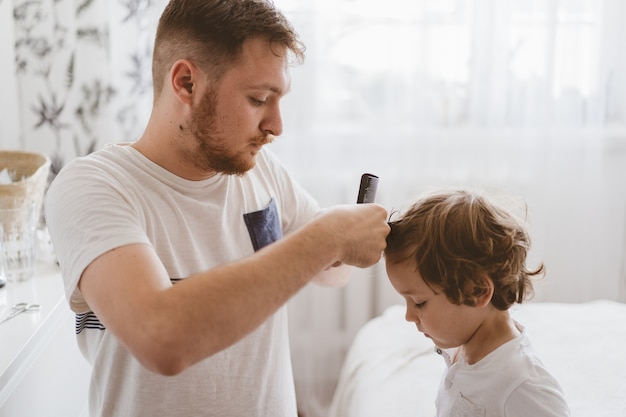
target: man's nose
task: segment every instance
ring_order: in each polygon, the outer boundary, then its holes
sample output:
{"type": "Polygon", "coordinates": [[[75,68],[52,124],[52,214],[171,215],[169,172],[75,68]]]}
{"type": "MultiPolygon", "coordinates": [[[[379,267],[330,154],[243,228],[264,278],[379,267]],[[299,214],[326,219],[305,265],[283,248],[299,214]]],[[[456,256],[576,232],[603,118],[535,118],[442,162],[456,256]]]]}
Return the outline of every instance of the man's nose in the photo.
{"type": "Polygon", "coordinates": [[[278,104],[271,105],[273,106],[268,106],[268,110],[261,124],[260,128],[263,133],[278,136],[282,135],[283,127],[282,118],[280,108],[278,104]]]}

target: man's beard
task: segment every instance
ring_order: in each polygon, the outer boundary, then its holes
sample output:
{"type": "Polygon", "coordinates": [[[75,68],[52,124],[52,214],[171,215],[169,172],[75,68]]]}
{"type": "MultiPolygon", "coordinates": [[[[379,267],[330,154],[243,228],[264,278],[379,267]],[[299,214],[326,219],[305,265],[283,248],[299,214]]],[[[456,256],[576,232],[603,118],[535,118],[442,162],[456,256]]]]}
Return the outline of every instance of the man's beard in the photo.
{"type": "MultiPolygon", "coordinates": [[[[192,113],[189,130],[191,135],[196,141],[198,148],[189,156],[198,168],[208,172],[212,171],[229,175],[243,175],[248,171],[253,168],[256,162],[256,158],[232,153],[227,150],[228,138],[216,135],[216,120],[215,111],[217,104],[216,94],[212,91],[208,91],[202,98],[198,106],[192,113]]],[[[250,141],[261,146],[270,143],[276,138],[272,135],[264,135],[250,141]]]]}

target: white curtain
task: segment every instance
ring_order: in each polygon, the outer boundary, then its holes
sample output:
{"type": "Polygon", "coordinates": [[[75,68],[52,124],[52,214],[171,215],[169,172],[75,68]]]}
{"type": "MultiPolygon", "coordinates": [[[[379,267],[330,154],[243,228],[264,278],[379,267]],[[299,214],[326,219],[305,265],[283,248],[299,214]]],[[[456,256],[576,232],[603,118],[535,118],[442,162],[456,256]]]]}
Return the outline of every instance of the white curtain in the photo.
{"type": "MultiPolygon", "coordinates": [[[[305,65],[293,69],[293,88],[284,105],[285,133],[274,147],[294,174],[324,205],[355,202],[360,174],[370,172],[379,175],[378,201],[391,210],[402,210],[410,200],[429,188],[462,186],[480,188],[499,198],[509,198],[511,204],[528,218],[534,241],[530,262],[545,261],[548,275],[536,285],[535,300],[578,302],[596,298],[626,299],[626,48],[626,2],[619,0],[418,0],[344,0],[276,0],[288,13],[308,46],[305,65]]],[[[290,302],[294,361],[301,409],[304,417],[324,417],[347,346],[364,322],[391,304],[403,302],[391,289],[382,264],[356,273],[348,287],[340,291],[308,287],[290,302]]]]}
{"type": "MultiPolygon", "coordinates": [[[[305,64],[292,69],[292,92],[283,100],[284,135],[272,146],[299,181],[325,205],[355,202],[360,175],[367,171],[381,176],[377,200],[391,211],[400,210],[422,191],[436,187],[465,186],[482,188],[497,196],[510,196],[528,218],[534,239],[531,261],[545,261],[549,275],[537,285],[536,299],[577,302],[595,298],[626,299],[626,48],[626,1],[614,0],[274,0],[291,19],[308,48],[305,64]]],[[[0,0],[0,147],[43,151],[53,157],[55,170],[73,158],[112,142],[133,141],[141,134],[151,108],[150,60],[154,29],[166,0],[0,0]]],[[[356,271],[350,284],[342,291],[308,286],[289,303],[294,365],[300,410],[304,417],[324,417],[346,350],[359,327],[390,304],[400,302],[385,278],[383,264],[370,268],[356,271]]]]}

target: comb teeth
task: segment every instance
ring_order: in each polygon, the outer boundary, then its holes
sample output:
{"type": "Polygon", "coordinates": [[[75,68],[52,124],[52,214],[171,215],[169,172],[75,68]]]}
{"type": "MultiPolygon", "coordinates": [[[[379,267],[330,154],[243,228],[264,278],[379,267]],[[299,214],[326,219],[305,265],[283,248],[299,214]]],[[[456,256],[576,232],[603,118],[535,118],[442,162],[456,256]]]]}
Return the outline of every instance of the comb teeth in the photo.
{"type": "Polygon", "coordinates": [[[360,186],[358,195],[357,199],[357,203],[373,203],[375,200],[378,183],[378,176],[368,173],[364,173],[361,177],[360,186]]]}

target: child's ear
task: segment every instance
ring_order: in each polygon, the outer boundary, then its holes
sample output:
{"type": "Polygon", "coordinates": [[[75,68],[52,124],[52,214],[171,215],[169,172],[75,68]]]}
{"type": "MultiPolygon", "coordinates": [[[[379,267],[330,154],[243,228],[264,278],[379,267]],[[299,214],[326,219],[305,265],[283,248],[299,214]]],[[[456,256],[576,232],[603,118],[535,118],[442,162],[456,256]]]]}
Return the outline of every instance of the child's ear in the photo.
{"type": "Polygon", "coordinates": [[[477,279],[471,282],[471,288],[469,292],[470,296],[473,300],[476,307],[485,307],[490,303],[493,296],[495,290],[493,281],[486,273],[482,273],[477,279]]]}

